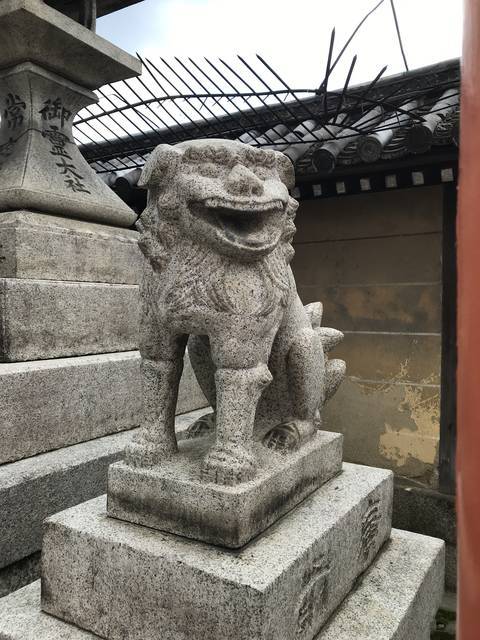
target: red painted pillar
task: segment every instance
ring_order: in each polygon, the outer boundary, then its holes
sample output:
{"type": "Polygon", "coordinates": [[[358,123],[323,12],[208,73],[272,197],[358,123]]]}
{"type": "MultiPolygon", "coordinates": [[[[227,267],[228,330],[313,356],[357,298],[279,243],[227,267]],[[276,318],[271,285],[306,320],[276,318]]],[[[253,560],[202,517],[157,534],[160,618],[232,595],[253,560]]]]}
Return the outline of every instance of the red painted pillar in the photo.
{"type": "Polygon", "coordinates": [[[465,10],[462,81],[459,207],[457,222],[458,246],[458,351],[457,472],[459,570],[459,640],[480,640],[480,634],[480,0],[465,0],[465,10]]]}

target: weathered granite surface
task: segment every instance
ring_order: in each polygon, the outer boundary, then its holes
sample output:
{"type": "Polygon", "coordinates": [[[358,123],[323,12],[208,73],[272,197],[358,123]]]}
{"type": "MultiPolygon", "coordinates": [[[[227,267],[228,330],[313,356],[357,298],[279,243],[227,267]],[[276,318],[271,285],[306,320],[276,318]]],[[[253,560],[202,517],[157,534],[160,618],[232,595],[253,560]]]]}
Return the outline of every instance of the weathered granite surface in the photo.
{"type": "Polygon", "coordinates": [[[3,278],[0,282],[0,360],[6,362],[28,361],[49,358],[61,358],[69,356],[135,350],[138,345],[138,321],[139,310],[138,287],[134,285],[118,285],[110,284],[3,278]]]}
{"type": "Polygon", "coordinates": [[[300,637],[310,640],[350,590],[357,576],[368,567],[390,533],[393,480],[391,472],[346,464],[344,472],[319,489],[299,506],[248,545],[235,552],[106,517],[104,498],[97,499],[49,518],[45,527],[42,564],[43,578],[42,609],[111,640],[185,640],[223,640],[227,637],[243,640],[300,637]]]}
{"type": "MultiPolygon", "coordinates": [[[[181,422],[178,418],[178,414],[184,414],[200,408],[208,406],[208,402],[199,386],[192,367],[187,350],[184,357],[184,366],[180,382],[175,412],[177,416],[175,420],[175,428],[177,432],[181,422]]],[[[202,415],[206,412],[201,412],[202,415]]]]}
{"type": "Polygon", "coordinates": [[[141,253],[138,247],[138,232],[126,229],[27,211],[3,212],[0,217],[0,277],[9,278],[25,278],[39,280],[48,280],[98,282],[117,284],[139,284],[141,276],[141,253]]]}
{"type": "Polygon", "coordinates": [[[0,130],[0,211],[29,209],[123,226],[133,225],[136,215],[94,172],[80,153],[72,134],[73,119],[79,110],[99,100],[91,90],[113,81],[137,75],[141,68],[140,62],[38,0],[5,0],[0,6],[0,31],[3,35],[0,45],[0,100],[2,111],[0,130]]]}
{"type": "Polygon", "coordinates": [[[173,415],[182,359],[188,338],[190,357],[200,385],[214,410],[215,437],[201,464],[201,476],[206,484],[234,485],[250,481],[260,474],[257,441],[261,441],[266,449],[288,453],[307,445],[319,428],[321,408],[342,381],[346,365],[341,360],[328,360],[327,352],[343,338],[341,332],[321,327],[322,306],[319,302],[304,309],[298,296],[289,263],[293,255],[294,217],[298,204],[287,192],[294,184],[293,166],[288,158],[279,152],[254,148],[235,141],[207,139],[157,147],[147,160],[139,183],[149,189],[148,204],[137,225],[142,234],[139,245],[146,257],[140,295],[142,300],[140,346],[142,366],[144,408],[141,434],[127,447],[126,462],[133,467],[154,467],[177,454],[173,415]]]}
{"type": "MultiPolygon", "coordinates": [[[[81,154],[74,140],[72,130],[73,118],[80,109],[97,101],[95,94],[28,61],[7,69],[0,69],[0,102],[3,106],[0,130],[0,211],[28,209],[122,226],[131,226],[137,216],[94,172],[81,154]]],[[[37,47],[48,46],[46,42],[42,45],[36,38],[37,47]]]]}
{"type": "Polygon", "coordinates": [[[33,362],[0,364],[0,463],[16,460],[54,449],[136,427],[139,422],[140,403],[139,354],[135,351],[121,353],[46,360],[33,362]]]}
{"type": "MultiPolygon", "coordinates": [[[[7,567],[41,549],[43,520],[47,517],[82,501],[91,499],[105,492],[107,480],[107,469],[110,464],[122,458],[125,446],[133,431],[126,431],[38,455],[31,458],[5,464],[0,466],[0,512],[3,516],[0,520],[0,567],[7,567]]],[[[199,410],[178,416],[176,420],[177,426],[180,431],[184,430],[197,419],[203,410],[199,410]]]]}
{"type": "MultiPolygon", "coordinates": [[[[134,428],[138,425],[141,407],[140,380],[140,357],[138,351],[27,362],[0,364],[0,464],[116,432],[134,428]]],[[[177,414],[188,412],[206,405],[206,401],[196,381],[187,355],[176,409],[177,414]]]]}
{"type": "MultiPolygon", "coordinates": [[[[37,551],[0,569],[0,598],[1,598],[39,579],[41,574],[41,552],[37,551]]],[[[0,616],[1,614],[1,605],[0,607],[0,616]]]]}
{"type": "MultiPolygon", "coordinates": [[[[345,599],[315,640],[428,640],[430,636],[430,624],[440,601],[440,587],[442,580],[442,550],[441,541],[393,529],[391,538],[367,572],[360,578],[353,592],[345,599]]],[[[42,612],[39,607],[40,593],[40,580],[0,601],[0,640],[96,640],[100,637],[42,612]]],[[[284,635],[276,635],[274,640],[292,640],[284,635]]]]}
{"type": "Polygon", "coordinates": [[[141,61],[50,7],[40,0],[3,0],[0,4],[0,29],[2,36],[0,43],[0,57],[3,67],[11,67],[27,59],[52,70],[64,77],[93,89],[100,87],[108,83],[138,75],[141,71],[141,61]]]}
{"type": "Polygon", "coordinates": [[[429,640],[431,624],[442,599],[443,591],[444,556],[444,543],[438,539],[394,529],[391,538],[367,572],[362,576],[357,586],[348,596],[315,640],[429,640]]]}
{"type": "Polygon", "coordinates": [[[53,513],[97,496],[105,491],[108,465],[122,457],[125,444],[131,436],[131,432],[122,432],[46,453],[27,459],[0,466],[0,511],[2,515],[0,523],[0,567],[4,567],[40,549],[42,541],[42,526],[44,519],[53,513]]]}
{"type": "Polygon", "coordinates": [[[268,450],[258,442],[254,449],[259,465],[259,472],[251,481],[232,486],[219,485],[213,482],[199,482],[201,471],[201,459],[212,443],[212,437],[179,439],[179,454],[152,469],[135,468],[121,462],[110,466],[108,480],[108,515],[135,523],[230,548],[240,548],[303,500],[309,494],[341,471],[342,461],[342,435],[323,432],[318,432],[305,446],[288,455],[268,450]]]}

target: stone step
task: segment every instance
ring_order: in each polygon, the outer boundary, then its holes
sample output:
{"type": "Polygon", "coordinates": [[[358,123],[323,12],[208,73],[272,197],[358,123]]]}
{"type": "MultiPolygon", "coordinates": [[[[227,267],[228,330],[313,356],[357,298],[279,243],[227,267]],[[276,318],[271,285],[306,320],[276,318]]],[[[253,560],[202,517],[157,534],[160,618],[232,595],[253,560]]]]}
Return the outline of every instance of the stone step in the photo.
{"type": "Polygon", "coordinates": [[[139,371],[140,357],[138,351],[19,363],[0,363],[0,463],[5,463],[124,430],[138,426],[141,405],[139,371]]]}
{"type": "MultiPolygon", "coordinates": [[[[354,590],[345,599],[315,640],[428,640],[431,621],[440,602],[443,567],[443,550],[441,541],[423,536],[393,529],[391,538],[368,571],[360,578],[354,590]]],[[[0,640],[98,640],[99,636],[62,621],[40,611],[40,580],[0,600],[0,640]]],[[[282,633],[273,637],[277,640],[292,640],[301,636],[290,636],[282,633]]],[[[230,632],[223,637],[235,637],[230,632]]],[[[284,604],[277,603],[277,611],[284,604]]],[[[166,640],[168,636],[158,635],[166,640]]]]}
{"type": "Polygon", "coordinates": [[[296,508],[248,545],[235,552],[106,517],[104,498],[96,499],[52,517],[45,524],[42,557],[43,584],[42,607],[45,611],[109,639],[150,640],[225,640],[228,636],[240,640],[300,637],[311,640],[349,591],[357,577],[369,566],[390,533],[393,477],[390,471],[346,464],[343,472],[319,489],[296,508]]]}
{"type": "Polygon", "coordinates": [[[360,579],[358,583],[320,633],[314,640],[429,640],[432,622],[442,599],[444,578],[444,544],[442,540],[400,530],[394,529],[390,540],[385,546],[374,563],[360,579]]]}
{"type": "MultiPolygon", "coordinates": [[[[138,351],[19,363],[4,363],[0,365],[0,464],[31,456],[138,426],[141,411],[140,374],[140,356],[138,351]]],[[[198,385],[187,353],[180,385],[176,413],[183,413],[206,406],[207,402],[198,385]]]]}
{"type": "MultiPolygon", "coordinates": [[[[103,437],[0,466],[0,512],[2,516],[0,523],[0,568],[10,565],[40,549],[42,540],[42,528],[44,519],[57,512],[104,493],[106,487],[108,466],[122,457],[125,446],[137,430],[136,429],[103,437]]],[[[183,430],[204,413],[203,409],[176,417],[176,429],[183,430]]]]}
{"type": "Polygon", "coordinates": [[[138,284],[141,278],[142,264],[142,256],[138,246],[138,232],[131,230],[66,218],[26,211],[3,212],[0,219],[0,278],[23,278],[41,280],[73,281],[95,282],[117,284],[138,284]]]}
{"type": "Polygon", "coordinates": [[[0,466],[0,512],[2,516],[0,527],[0,567],[6,566],[29,555],[41,547],[42,539],[42,525],[45,518],[61,510],[97,496],[105,491],[108,465],[121,458],[125,447],[136,430],[104,437],[43,454],[27,459],[0,466]]]}
{"type": "Polygon", "coordinates": [[[0,314],[2,325],[0,336],[0,361],[13,362],[132,350],[138,347],[138,324],[139,308],[138,287],[134,285],[120,285],[97,283],[86,283],[10,278],[1,278],[0,283],[0,314]]]}

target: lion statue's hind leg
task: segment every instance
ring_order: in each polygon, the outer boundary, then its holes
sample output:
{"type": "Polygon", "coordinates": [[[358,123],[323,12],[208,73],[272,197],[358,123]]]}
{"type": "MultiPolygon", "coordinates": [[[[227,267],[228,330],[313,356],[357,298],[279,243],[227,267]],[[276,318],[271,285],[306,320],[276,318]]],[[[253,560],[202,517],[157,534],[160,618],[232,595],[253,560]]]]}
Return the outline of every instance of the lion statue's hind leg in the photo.
{"type": "Polygon", "coordinates": [[[287,357],[287,374],[289,390],[292,400],[292,415],[288,419],[272,428],[263,438],[263,444],[270,449],[281,452],[295,451],[303,442],[308,440],[321,425],[321,407],[335,393],[345,376],[345,362],[338,359],[328,360],[327,353],[343,340],[343,333],[331,328],[321,327],[323,308],[321,302],[305,305],[305,312],[312,327],[299,330],[293,340],[287,357]]]}
{"type": "Polygon", "coordinates": [[[278,451],[291,451],[297,449],[301,444],[309,439],[316,431],[315,420],[315,413],[320,400],[324,394],[323,384],[324,376],[324,359],[322,343],[315,329],[306,327],[297,332],[291,344],[287,358],[287,375],[289,390],[292,402],[292,415],[284,422],[274,427],[264,436],[263,443],[266,447],[278,451]]]}
{"type": "Polygon", "coordinates": [[[211,434],[215,431],[215,412],[211,412],[203,415],[191,424],[185,432],[185,438],[189,439],[194,438],[200,437],[204,437],[211,434]]]}
{"type": "Polygon", "coordinates": [[[208,336],[204,335],[190,335],[188,342],[188,353],[193,370],[198,383],[207,400],[214,411],[204,414],[188,427],[185,437],[190,438],[202,437],[214,432],[216,418],[215,414],[216,404],[215,369],[211,356],[210,343],[208,336]]]}

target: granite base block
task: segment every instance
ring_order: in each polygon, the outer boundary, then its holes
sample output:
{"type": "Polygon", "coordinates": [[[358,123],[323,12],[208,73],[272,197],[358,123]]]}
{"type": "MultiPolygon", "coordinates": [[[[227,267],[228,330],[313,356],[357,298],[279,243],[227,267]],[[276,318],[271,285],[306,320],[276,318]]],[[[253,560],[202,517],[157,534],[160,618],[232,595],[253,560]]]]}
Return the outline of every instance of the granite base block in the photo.
{"type": "MultiPolygon", "coordinates": [[[[0,365],[0,464],[31,456],[138,426],[141,409],[140,378],[140,356],[138,351],[18,363],[4,363],[0,365]]],[[[183,414],[206,406],[207,402],[197,382],[186,353],[183,373],[180,384],[176,413],[183,414]]]]}
{"type": "Polygon", "coordinates": [[[137,351],[20,363],[0,363],[0,463],[16,460],[112,433],[138,427],[141,406],[139,366],[140,357],[137,351]]]}
{"type": "Polygon", "coordinates": [[[248,545],[235,552],[106,517],[104,497],[94,500],[56,515],[46,521],[43,550],[42,607],[44,611],[111,640],[224,640],[229,637],[239,640],[312,639],[350,590],[358,576],[369,566],[390,534],[393,481],[391,472],[346,464],[342,473],[319,489],[296,508],[248,545]]]}
{"type": "Polygon", "coordinates": [[[134,285],[117,285],[97,283],[85,283],[3,278],[0,282],[0,316],[1,320],[0,343],[0,361],[12,362],[131,350],[138,347],[138,316],[139,310],[138,287],[134,285]]]}
{"type": "MultiPolygon", "coordinates": [[[[362,575],[351,594],[350,593],[314,640],[428,640],[430,636],[430,626],[441,599],[443,564],[442,541],[394,529],[390,540],[367,572],[362,575]]],[[[0,601],[0,640],[98,640],[99,636],[62,621],[40,611],[40,580],[0,601]]],[[[271,636],[272,640],[291,640],[284,633],[275,636],[271,636]]],[[[229,632],[225,637],[233,638],[229,632]]]]}
{"type": "Polygon", "coordinates": [[[138,232],[126,229],[27,211],[4,212],[0,217],[0,277],[45,280],[96,282],[116,284],[136,284],[140,282],[142,267],[142,256],[138,246],[138,232]]]}
{"type": "MultiPolygon", "coordinates": [[[[41,549],[43,521],[46,517],[86,500],[91,499],[105,492],[108,466],[120,459],[129,440],[137,432],[132,430],[96,439],[0,466],[0,568],[5,567],[5,573],[0,572],[0,592],[6,593],[18,588],[23,576],[27,576],[32,566],[31,575],[35,577],[33,564],[27,557],[41,549]],[[13,563],[23,563],[15,567],[13,563]]],[[[176,427],[181,432],[204,413],[203,409],[176,417],[176,427]]]]}
{"type": "Polygon", "coordinates": [[[39,550],[42,543],[42,526],[45,518],[59,511],[99,495],[105,491],[108,465],[122,457],[126,445],[135,432],[134,430],[96,439],[90,442],[83,443],[0,466],[0,567],[5,567],[39,550]]]}
{"type": "Polygon", "coordinates": [[[431,625],[436,612],[442,601],[444,577],[444,544],[442,540],[400,530],[393,529],[391,538],[367,572],[361,577],[358,583],[315,640],[411,640],[429,640],[431,625]]]}
{"type": "Polygon", "coordinates": [[[39,579],[41,574],[41,552],[37,551],[32,554],[7,566],[0,569],[0,598],[1,598],[39,579]]]}
{"type": "Polygon", "coordinates": [[[341,471],[343,438],[340,434],[317,432],[314,438],[299,450],[286,455],[267,449],[259,442],[254,446],[259,469],[254,480],[233,486],[226,486],[202,480],[200,471],[203,456],[212,444],[213,437],[179,440],[179,453],[154,469],[134,468],[123,463],[114,464],[109,470],[108,487],[108,514],[113,517],[228,548],[238,548],[243,546],[303,500],[308,495],[341,471]]]}

